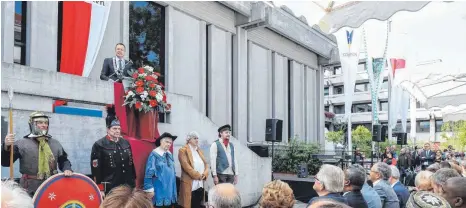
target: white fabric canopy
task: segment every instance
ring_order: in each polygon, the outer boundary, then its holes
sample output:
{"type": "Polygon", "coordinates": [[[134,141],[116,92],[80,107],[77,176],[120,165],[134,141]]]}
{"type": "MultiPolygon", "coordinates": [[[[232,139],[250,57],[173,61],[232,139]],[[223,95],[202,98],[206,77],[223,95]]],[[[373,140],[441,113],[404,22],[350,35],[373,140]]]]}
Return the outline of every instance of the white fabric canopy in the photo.
{"type": "Polygon", "coordinates": [[[464,104],[457,107],[447,107],[443,109],[442,108],[443,121],[446,122],[453,121],[466,120],[466,104],[464,104]]]}
{"type": "MultiPolygon", "coordinates": [[[[353,1],[349,2],[334,2],[334,4],[330,11],[322,18],[319,24],[321,30],[328,33],[332,33],[339,30],[340,28],[345,27],[358,28],[365,22],[370,19],[375,19],[383,21],[387,20],[397,12],[402,11],[409,11],[413,12],[421,9],[429,3],[428,1],[360,1],[353,1]]],[[[315,3],[327,8],[325,4],[321,0],[315,3]]]]}

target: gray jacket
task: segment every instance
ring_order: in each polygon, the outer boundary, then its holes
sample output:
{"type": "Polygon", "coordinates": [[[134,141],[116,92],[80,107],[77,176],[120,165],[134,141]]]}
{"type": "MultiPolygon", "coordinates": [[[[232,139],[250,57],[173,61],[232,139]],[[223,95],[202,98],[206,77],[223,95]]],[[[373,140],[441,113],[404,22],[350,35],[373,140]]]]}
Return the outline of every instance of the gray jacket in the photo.
{"type": "Polygon", "coordinates": [[[398,197],[393,189],[386,180],[381,180],[376,184],[374,184],[374,189],[378,194],[380,197],[382,203],[382,207],[385,208],[400,208],[398,197]]]}

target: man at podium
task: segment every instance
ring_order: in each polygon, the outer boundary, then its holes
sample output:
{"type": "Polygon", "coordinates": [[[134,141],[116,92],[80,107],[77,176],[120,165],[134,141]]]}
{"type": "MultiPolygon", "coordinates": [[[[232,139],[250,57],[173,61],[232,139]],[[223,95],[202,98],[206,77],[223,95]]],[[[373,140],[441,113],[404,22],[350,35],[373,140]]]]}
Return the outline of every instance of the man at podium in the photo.
{"type": "Polygon", "coordinates": [[[122,82],[124,76],[125,77],[129,77],[128,72],[132,67],[132,62],[124,59],[125,51],[125,45],[122,43],[117,43],[115,47],[115,51],[116,55],[115,56],[110,58],[106,58],[104,61],[103,66],[100,77],[101,80],[105,80],[115,82],[122,82]]]}

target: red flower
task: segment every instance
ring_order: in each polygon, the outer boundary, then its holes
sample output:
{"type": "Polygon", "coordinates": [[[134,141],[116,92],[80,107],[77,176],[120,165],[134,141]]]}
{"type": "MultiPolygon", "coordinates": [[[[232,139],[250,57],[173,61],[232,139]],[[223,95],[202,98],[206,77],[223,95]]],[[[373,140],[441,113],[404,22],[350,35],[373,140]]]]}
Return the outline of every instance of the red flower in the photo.
{"type": "Polygon", "coordinates": [[[156,100],[150,100],[149,103],[151,107],[154,107],[158,105],[156,104],[158,104],[156,100]]]}
{"type": "Polygon", "coordinates": [[[156,87],[156,83],[150,83],[149,86],[151,88],[155,88],[156,87]]]}
{"type": "Polygon", "coordinates": [[[153,91],[153,90],[149,92],[149,95],[153,97],[157,96],[156,95],[156,91],[153,91]]]}
{"type": "Polygon", "coordinates": [[[139,78],[138,77],[138,73],[135,73],[131,76],[135,79],[139,78]]]}
{"type": "Polygon", "coordinates": [[[142,87],[138,87],[137,86],[136,91],[138,94],[142,94],[144,92],[144,88],[142,87]]]}
{"type": "Polygon", "coordinates": [[[162,101],[166,103],[167,101],[167,97],[165,93],[164,92],[162,101]]]}
{"type": "Polygon", "coordinates": [[[157,72],[154,72],[155,75],[159,77],[161,76],[161,74],[157,72]]]}
{"type": "Polygon", "coordinates": [[[138,101],[138,102],[135,103],[135,107],[136,109],[140,109],[142,107],[142,103],[138,101]]]}
{"type": "Polygon", "coordinates": [[[135,82],[136,86],[141,87],[144,85],[144,82],[140,80],[139,80],[135,82]]]}
{"type": "Polygon", "coordinates": [[[140,74],[144,73],[145,72],[144,68],[139,68],[138,71],[140,74]]]}

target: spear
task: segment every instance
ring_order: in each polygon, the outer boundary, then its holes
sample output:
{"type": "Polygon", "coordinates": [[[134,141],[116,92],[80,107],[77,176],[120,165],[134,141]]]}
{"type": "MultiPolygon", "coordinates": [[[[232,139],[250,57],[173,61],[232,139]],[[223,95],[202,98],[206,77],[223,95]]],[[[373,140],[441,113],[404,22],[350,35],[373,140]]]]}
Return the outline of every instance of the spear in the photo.
{"type": "MultiPolygon", "coordinates": [[[[13,134],[13,123],[12,106],[12,102],[14,91],[13,93],[13,88],[10,86],[8,90],[9,104],[9,130],[10,134],[13,134]]],[[[13,180],[13,173],[14,155],[13,150],[14,152],[14,145],[13,143],[10,147],[10,179],[13,180]]]]}

